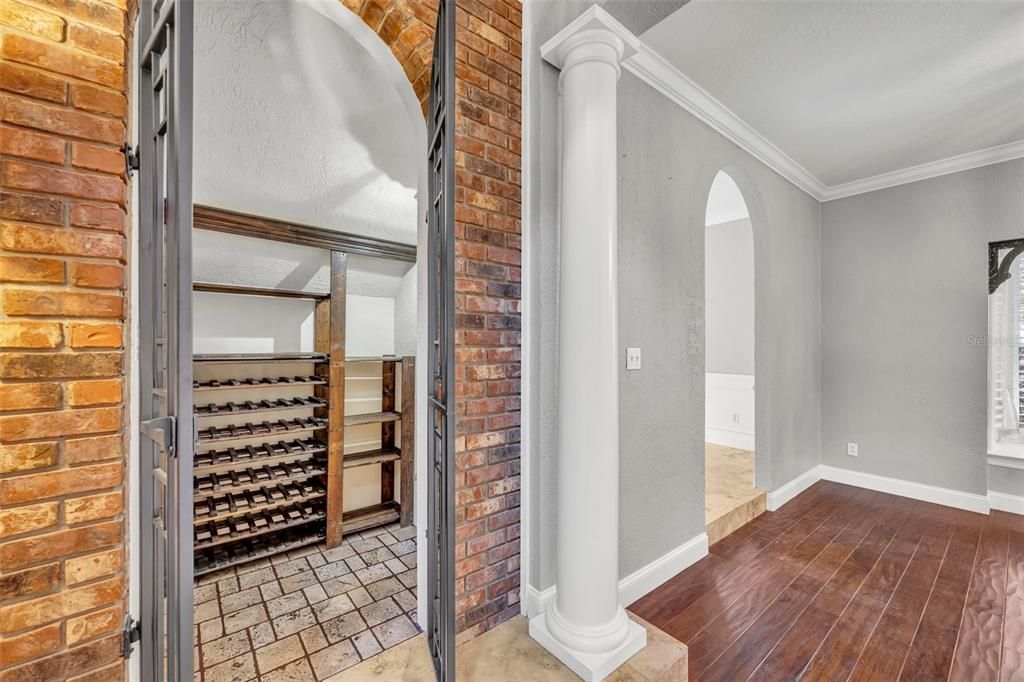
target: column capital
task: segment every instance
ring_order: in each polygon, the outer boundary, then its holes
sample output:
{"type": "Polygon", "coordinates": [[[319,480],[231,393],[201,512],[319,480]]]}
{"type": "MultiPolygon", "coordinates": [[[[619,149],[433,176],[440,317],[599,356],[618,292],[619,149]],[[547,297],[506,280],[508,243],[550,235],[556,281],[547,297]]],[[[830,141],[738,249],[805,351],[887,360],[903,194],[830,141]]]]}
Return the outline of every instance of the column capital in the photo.
{"type": "Polygon", "coordinates": [[[598,60],[607,62],[619,70],[619,65],[639,50],[640,42],[636,36],[605,10],[594,4],[541,46],[541,55],[545,60],[564,71],[582,61],[598,60]]]}

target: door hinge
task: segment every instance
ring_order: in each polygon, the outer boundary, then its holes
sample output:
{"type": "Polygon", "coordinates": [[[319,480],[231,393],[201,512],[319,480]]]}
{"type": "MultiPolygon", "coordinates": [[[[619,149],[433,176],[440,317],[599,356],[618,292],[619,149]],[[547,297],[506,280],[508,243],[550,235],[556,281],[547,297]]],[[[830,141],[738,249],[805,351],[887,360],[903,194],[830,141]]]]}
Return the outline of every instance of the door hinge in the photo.
{"type": "Polygon", "coordinates": [[[141,623],[128,614],[125,618],[123,625],[122,640],[122,657],[126,659],[130,658],[134,647],[134,643],[140,641],[141,637],[141,623]]]}
{"type": "Polygon", "coordinates": [[[123,148],[123,152],[125,159],[126,178],[131,179],[135,171],[139,170],[140,166],[140,161],[139,150],[137,146],[133,147],[129,144],[126,143],[123,148]]]}

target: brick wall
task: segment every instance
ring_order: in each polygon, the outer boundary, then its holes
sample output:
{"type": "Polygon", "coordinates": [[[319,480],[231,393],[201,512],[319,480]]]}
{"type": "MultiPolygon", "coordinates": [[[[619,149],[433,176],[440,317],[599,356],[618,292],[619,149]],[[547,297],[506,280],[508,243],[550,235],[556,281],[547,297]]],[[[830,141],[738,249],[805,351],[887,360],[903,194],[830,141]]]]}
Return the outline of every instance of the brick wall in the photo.
{"type": "MultiPolygon", "coordinates": [[[[520,223],[521,5],[517,0],[457,0],[456,93],[456,308],[457,451],[456,568],[457,628],[460,642],[473,637],[519,613],[520,365],[521,227],[520,223]]],[[[397,57],[426,110],[437,0],[341,0],[379,35],[397,57]]]]}
{"type": "MultiPolygon", "coordinates": [[[[456,303],[457,457],[456,562],[457,628],[461,642],[477,635],[519,613],[520,366],[521,230],[520,178],[521,4],[516,0],[457,0],[456,149],[456,303]]],[[[437,0],[340,0],[383,39],[399,61],[426,113],[437,0]]]]}
{"type": "Polygon", "coordinates": [[[381,39],[389,48],[401,65],[426,114],[428,104],[430,68],[433,50],[433,37],[436,20],[438,0],[341,0],[342,4],[361,18],[381,39]]]}
{"type": "Polygon", "coordinates": [[[457,473],[456,606],[459,641],[466,641],[519,613],[520,523],[520,391],[521,203],[520,153],[521,89],[521,4],[516,0],[458,0],[456,58],[456,289],[457,473]]]}
{"type": "Polygon", "coordinates": [[[126,3],[120,0],[1,0],[0,5],[0,682],[122,679],[119,633],[124,611],[125,583],[123,341],[125,262],[125,187],[120,147],[126,139],[125,49],[126,3]]]}

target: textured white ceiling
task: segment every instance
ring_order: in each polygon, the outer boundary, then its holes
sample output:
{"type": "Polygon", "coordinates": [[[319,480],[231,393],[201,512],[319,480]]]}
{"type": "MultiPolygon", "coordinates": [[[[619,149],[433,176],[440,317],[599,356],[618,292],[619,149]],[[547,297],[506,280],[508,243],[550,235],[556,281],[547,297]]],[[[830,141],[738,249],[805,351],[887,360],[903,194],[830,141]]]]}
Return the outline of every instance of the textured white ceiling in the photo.
{"type": "Polygon", "coordinates": [[[362,46],[342,28],[304,3],[275,0],[197,2],[195,41],[195,198],[197,202],[342,231],[410,243],[417,241],[416,172],[426,153],[416,145],[405,107],[387,75],[362,46]]]}
{"type": "Polygon", "coordinates": [[[779,0],[693,0],[641,36],[647,44],[826,185],[831,186],[1024,139],[1024,2],[992,0],[827,1],[779,0]]]}

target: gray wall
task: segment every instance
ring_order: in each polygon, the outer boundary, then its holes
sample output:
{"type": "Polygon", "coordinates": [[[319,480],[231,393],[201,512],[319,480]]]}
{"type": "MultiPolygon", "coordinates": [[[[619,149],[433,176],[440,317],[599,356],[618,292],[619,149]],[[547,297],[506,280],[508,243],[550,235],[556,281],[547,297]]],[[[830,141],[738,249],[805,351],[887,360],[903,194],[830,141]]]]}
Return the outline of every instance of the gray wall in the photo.
{"type": "Polygon", "coordinates": [[[822,338],[823,342],[822,463],[977,494],[986,493],[986,348],[970,341],[987,335],[987,242],[1021,236],[1024,223],[1024,160],[1018,160],[825,203],[822,208],[822,338]],[[859,443],[859,457],[846,456],[847,441],[859,443]]]}
{"type": "Polygon", "coordinates": [[[1017,496],[1024,497],[1024,470],[1013,469],[1001,466],[988,465],[988,487],[989,491],[1017,496]]]}
{"type": "MultiPolygon", "coordinates": [[[[619,83],[619,266],[620,346],[642,346],[645,369],[621,374],[620,573],[623,577],[704,532],[704,223],[707,195],[716,172],[726,168],[742,190],[752,216],[757,264],[757,352],[759,370],[757,401],[758,482],[771,490],[818,464],[820,445],[820,204],[626,71],[619,83]]],[[[527,208],[527,316],[532,345],[524,360],[532,430],[526,435],[530,467],[530,584],[541,590],[554,584],[557,444],[557,70],[535,59],[528,61],[529,127],[524,136],[529,155],[526,179],[531,191],[527,208]]],[[[533,51],[591,3],[579,2],[526,4],[533,51]]],[[[646,3],[609,3],[604,6],[635,31],[644,29],[629,12],[646,3]]]]}
{"type": "Polygon", "coordinates": [[[748,218],[707,226],[705,249],[706,341],[706,373],[755,375],[754,315],[754,260],[752,226],[748,218]]]}

